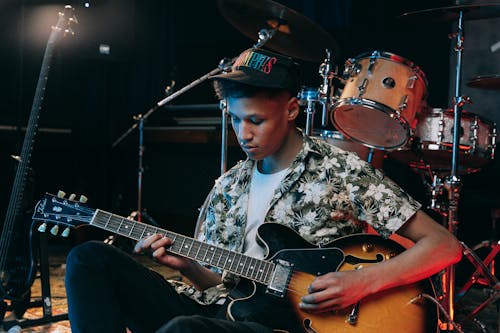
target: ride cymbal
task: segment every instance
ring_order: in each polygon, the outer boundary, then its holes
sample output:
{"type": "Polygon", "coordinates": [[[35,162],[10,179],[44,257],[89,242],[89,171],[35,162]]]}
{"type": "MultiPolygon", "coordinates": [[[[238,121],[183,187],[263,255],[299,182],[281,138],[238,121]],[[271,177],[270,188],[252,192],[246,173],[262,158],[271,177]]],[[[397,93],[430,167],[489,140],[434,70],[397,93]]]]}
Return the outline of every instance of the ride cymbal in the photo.
{"type": "Polygon", "coordinates": [[[338,56],[339,48],[337,42],[325,31],[311,20],[293,10],[271,0],[218,0],[218,8],[227,21],[242,33],[257,42],[260,29],[276,29],[274,35],[265,43],[265,47],[292,57],[308,61],[320,62],[326,57],[325,49],[330,49],[334,59],[338,56]]]}
{"type": "Polygon", "coordinates": [[[410,19],[414,19],[424,21],[432,21],[436,22],[443,21],[455,21],[459,19],[460,12],[463,12],[463,20],[473,20],[500,17],[500,3],[480,3],[476,4],[469,4],[427,9],[405,13],[399,16],[399,18],[410,19]]]}

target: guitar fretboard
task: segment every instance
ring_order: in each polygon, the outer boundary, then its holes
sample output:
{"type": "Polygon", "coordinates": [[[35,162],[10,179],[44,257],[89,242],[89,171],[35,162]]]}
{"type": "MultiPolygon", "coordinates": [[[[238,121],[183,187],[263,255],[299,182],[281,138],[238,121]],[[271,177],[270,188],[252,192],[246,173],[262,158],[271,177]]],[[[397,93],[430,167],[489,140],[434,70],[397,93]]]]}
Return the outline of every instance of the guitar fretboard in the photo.
{"type": "Polygon", "coordinates": [[[161,234],[173,240],[173,244],[168,249],[170,252],[211,265],[211,266],[219,268],[266,285],[271,281],[275,266],[272,262],[261,260],[219,247],[204,243],[192,238],[188,237],[143,223],[139,222],[97,209],[90,223],[90,224],[100,228],[135,240],[139,240],[154,234],[161,234]]]}

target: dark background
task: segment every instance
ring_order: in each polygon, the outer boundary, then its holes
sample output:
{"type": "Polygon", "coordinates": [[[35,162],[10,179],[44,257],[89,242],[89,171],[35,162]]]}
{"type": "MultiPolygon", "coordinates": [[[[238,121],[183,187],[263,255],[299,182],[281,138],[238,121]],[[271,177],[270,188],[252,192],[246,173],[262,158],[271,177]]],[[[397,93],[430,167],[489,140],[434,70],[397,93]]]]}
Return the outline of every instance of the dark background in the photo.
{"type": "MultiPolygon", "coordinates": [[[[60,41],[54,55],[39,124],[42,130],[37,136],[31,161],[33,181],[28,184],[33,204],[44,192],[55,192],[59,189],[88,195],[90,205],[126,216],[137,208],[138,132],[134,131],[115,146],[116,140],[134,123],[133,116],[144,113],[165,96],[164,89],[173,79],[177,90],[214,69],[222,58],[234,56],[255,43],[226,21],[219,12],[214,0],[201,1],[115,0],[90,1],[90,7],[85,9],[83,1],[21,1],[3,0],[0,4],[0,50],[1,70],[0,93],[0,213],[2,222],[10,197],[15,165],[10,155],[20,153],[24,132],[15,129],[26,125],[50,28],[57,22],[57,13],[67,2],[75,7],[79,24],[73,27],[75,34],[60,41]],[[100,54],[99,47],[102,43],[110,46],[110,54],[100,54]]],[[[416,10],[452,5],[451,1],[298,1],[279,1],[309,18],[329,33],[340,44],[340,52],[334,55],[334,62],[342,67],[346,59],[373,50],[392,52],[413,61],[424,71],[428,79],[428,105],[439,108],[451,107],[454,79],[453,52],[448,34],[454,30],[455,22],[431,22],[427,19],[407,20],[397,19],[400,14],[416,10]]],[[[163,109],[156,111],[146,123],[144,161],[143,206],[160,226],[187,234],[192,233],[199,208],[220,171],[220,124],[216,124],[206,131],[187,131],[175,120],[192,117],[217,119],[220,111],[215,108],[199,111],[188,107],[181,110],[163,109]],[[153,132],[152,127],[164,127],[153,132]]],[[[461,177],[463,181],[458,237],[471,245],[494,236],[491,226],[490,210],[500,207],[498,191],[498,162],[493,162],[478,173],[461,177]]],[[[485,43],[471,42],[473,49],[464,59],[467,77],[499,73],[498,51],[495,55],[487,49],[490,44],[499,40],[496,19],[473,21],[473,33],[466,34],[466,47],[469,39],[485,43]],[[469,63],[482,63],[475,73],[469,63]]],[[[401,184],[425,206],[430,202],[422,178],[406,165],[388,157],[384,167],[387,174],[401,184]]],[[[217,103],[209,83],[204,82],[170,103],[179,106],[217,103]]],[[[490,104],[484,108],[475,104],[473,111],[495,122],[499,117],[497,92],[487,92],[474,101],[488,100],[490,104]]],[[[319,63],[303,62],[303,85],[315,87],[320,86],[319,63]]],[[[244,156],[237,147],[231,145],[228,155],[229,167],[244,156]]],[[[103,238],[103,233],[87,231],[81,238],[103,238]]]]}

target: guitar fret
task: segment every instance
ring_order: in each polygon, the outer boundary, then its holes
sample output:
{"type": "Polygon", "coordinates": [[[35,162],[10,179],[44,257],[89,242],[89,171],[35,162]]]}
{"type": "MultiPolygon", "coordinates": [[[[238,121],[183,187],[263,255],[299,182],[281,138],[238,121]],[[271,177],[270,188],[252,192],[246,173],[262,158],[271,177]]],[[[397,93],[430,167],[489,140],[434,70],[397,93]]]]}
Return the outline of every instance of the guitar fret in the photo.
{"type": "Polygon", "coordinates": [[[147,227],[145,226],[143,226],[143,228],[140,238],[141,239],[145,238],[144,237],[145,231],[146,233],[147,227]]]}
{"type": "Polygon", "coordinates": [[[132,236],[131,235],[134,229],[135,224],[134,224],[130,222],[128,222],[128,227],[130,227],[130,230],[128,236],[132,236]]]}
{"type": "Polygon", "coordinates": [[[247,262],[248,258],[247,256],[243,256],[242,254],[242,259],[244,259],[244,261],[242,264],[241,262],[239,266],[241,270],[242,271],[240,271],[243,276],[244,274],[246,278],[246,276],[244,272],[247,262]]]}
{"type": "Polygon", "coordinates": [[[216,265],[218,267],[220,267],[220,261],[223,256],[225,251],[223,251],[225,250],[221,248],[220,250],[221,254],[218,257],[218,259],[216,265]]]}
{"type": "MultiPolygon", "coordinates": [[[[225,269],[226,269],[226,267],[229,257],[229,255],[226,255],[225,261],[222,268],[225,269]]],[[[229,252],[229,251],[226,250],[226,252],[229,252]]],[[[230,253],[226,253],[228,254],[230,253]]]]}
{"type": "Polygon", "coordinates": [[[117,218],[113,216],[112,217],[109,222],[108,225],[108,230],[111,231],[116,232],[117,230],[116,226],[117,222],[117,218]]]}
{"type": "Polygon", "coordinates": [[[247,277],[251,278],[254,276],[252,276],[254,272],[254,268],[253,261],[255,260],[254,258],[250,258],[248,265],[247,272],[247,277]]]}
{"type": "Polygon", "coordinates": [[[262,266],[265,266],[265,262],[261,261],[259,261],[259,267],[258,267],[256,279],[259,279],[257,280],[262,281],[263,279],[262,277],[264,273],[264,270],[262,266]]]}
{"type": "Polygon", "coordinates": [[[264,279],[263,281],[265,281],[267,283],[270,279],[271,278],[270,273],[272,273],[274,269],[274,265],[272,263],[268,262],[267,264],[266,262],[266,267],[264,279]]]}
{"type": "Polygon", "coordinates": [[[188,251],[186,253],[185,251],[185,256],[188,256],[186,257],[191,258],[191,256],[189,254],[192,249],[193,245],[193,240],[188,238],[187,241],[189,242],[186,244],[184,244],[184,249],[188,251]]]}
{"type": "Polygon", "coordinates": [[[241,261],[242,257],[239,253],[237,256],[238,256],[238,261],[236,265],[236,269],[235,272],[237,273],[239,269],[240,265],[241,267],[241,261]]]}
{"type": "Polygon", "coordinates": [[[214,249],[212,253],[212,255],[209,262],[210,263],[213,265],[213,259],[216,253],[218,248],[216,247],[214,247],[214,249]]]}
{"type": "Polygon", "coordinates": [[[121,234],[120,229],[122,225],[125,220],[126,219],[122,218],[120,220],[120,224],[119,224],[117,229],[117,233],[121,234]]]}
{"type": "Polygon", "coordinates": [[[111,219],[112,215],[110,213],[109,216],[104,226],[104,228],[108,228],[107,227],[111,219]]]}
{"type": "Polygon", "coordinates": [[[214,264],[214,266],[221,268],[220,267],[220,261],[224,254],[224,249],[222,248],[217,248],[216,251],[216,260],[214,264]]]}
{"type": "Polygon", "coordinates": [[[145,225],[144,225],[140,223],[136,223],[132,229],[133,230],[130,235],[130,237],[136,240],[138,240],[142,239],[145,231],[145,225]],[[142,228],[142,231],[137,229],[142,228]]]}
{"type": "Polygon", "coordinates": [[[184,243],[186,240],[186,238],[183,238],[182,241],[181,246],[180,244],[178,253],[182,253],[182,248],[184,247],[184,243]]]}
{"type": "Polygon", "coordinates": [[[185,245],[185,249],[187,246],[187,251],[186,255],[188,258],[192,258],[191,257],[190,253],[193,248],[194,242],[194,240],[192,239],[188,239],[190,243],[190,245],[189,246],[185,245]]]}
{"type": "Polygon", "coordinates": [[[198,249],[196,253],[193,258],[197,260],[198,260],[198,255],[202,247],[201,244],[197,244],[201,246],[198,247],[198,249]]]}
{"type": "Polygon", "coordinates": [[[233,266],[235,261],[234,256],[235,258],[236,253],[230,253],[230,255],[228,259],[229,265],[226,269],[229,271],[235,271],[232,269],[232,265],[233,266]]]}

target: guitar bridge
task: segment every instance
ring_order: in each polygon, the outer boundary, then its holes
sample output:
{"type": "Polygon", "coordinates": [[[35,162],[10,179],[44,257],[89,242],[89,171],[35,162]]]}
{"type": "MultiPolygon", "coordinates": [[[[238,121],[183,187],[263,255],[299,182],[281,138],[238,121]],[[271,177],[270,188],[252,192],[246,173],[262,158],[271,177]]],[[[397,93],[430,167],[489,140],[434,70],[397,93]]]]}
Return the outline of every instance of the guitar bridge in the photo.
{"type": "Polygon", "coordinates": [[[282,298],[286,295],[286,291],[292,272],[292,267],[289,262],[282,260],[277,260],[275,263],[275,268],[270,282],[267,287],[266,292],[268,294],[282,298]]]}

